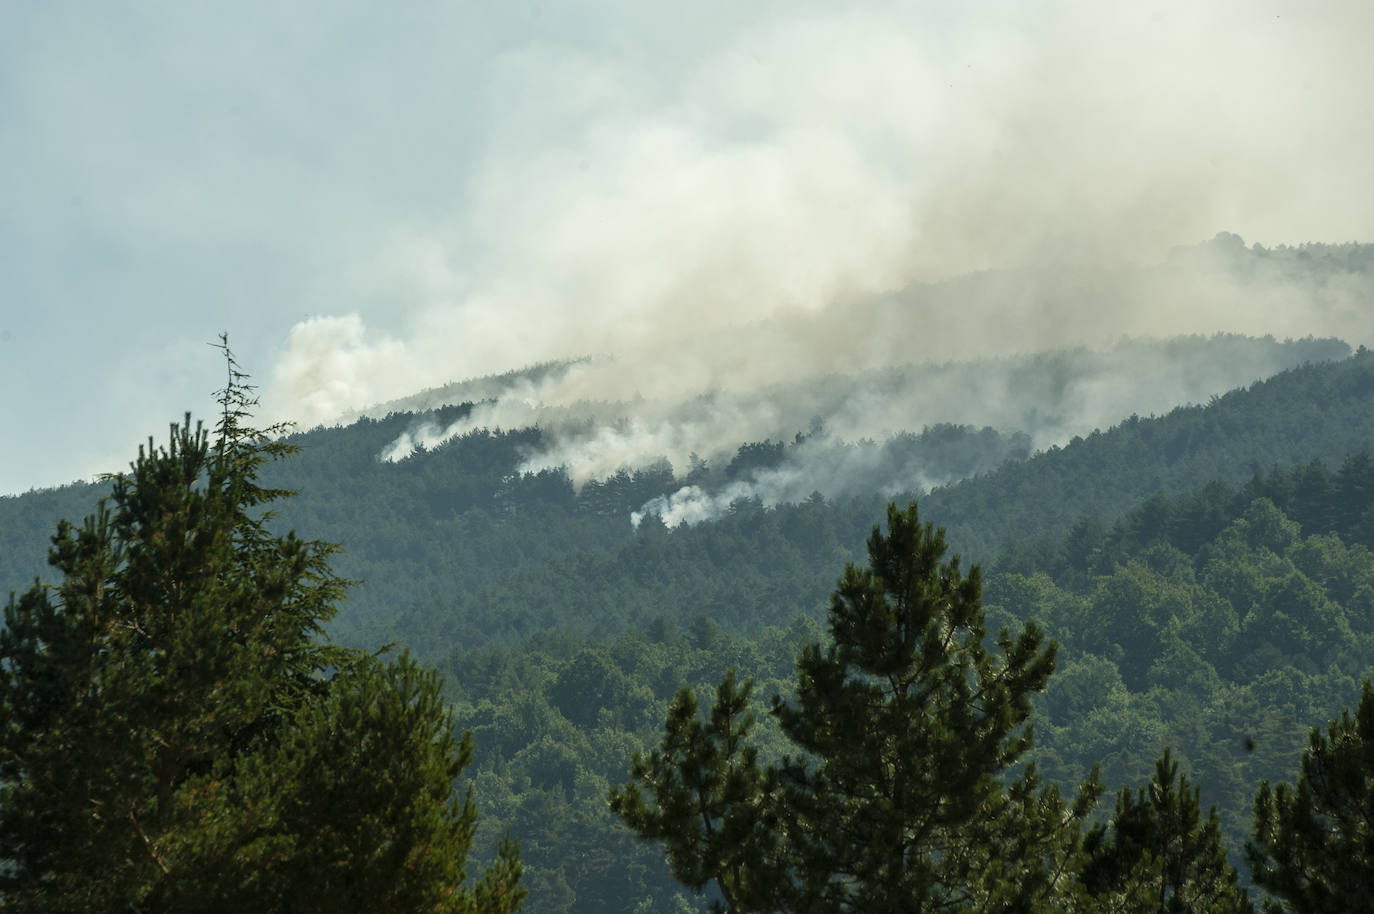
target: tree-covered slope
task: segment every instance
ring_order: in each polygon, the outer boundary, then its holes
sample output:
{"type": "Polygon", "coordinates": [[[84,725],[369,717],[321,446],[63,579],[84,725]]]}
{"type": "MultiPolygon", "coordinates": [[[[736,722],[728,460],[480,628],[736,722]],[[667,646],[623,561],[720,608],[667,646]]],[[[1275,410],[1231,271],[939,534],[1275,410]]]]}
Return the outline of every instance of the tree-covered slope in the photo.
{"type": "Polygon", "coordinates": [[[1143,779],[1163,745],[1171,745],[1208,802],[1217,804],[1233,862],[1240,866],[1255,788],[1260,780],[1291,778],[1309,729],[1358,700],[1360,679],[1370,675],[1374,637],[1374,459],[1360,453],[1333,470],[1317,462],[1257,476],[1241,486],[1215,482],[1175,498],[1155,496],[1111,526],[1090,518],[1058,541],[1010,555],[988,579],[987,602],[1011,619],[1037,618],[1062,645],[1062,664],[1043,698],[1037,726],[1040,764],[1050,775],[1070,781],[1097,763],[1109,785],[1143,779]]]}
{"type": "MultiPolygon", "coordinates": [[[[683,624],[704,613],[734,631],[749,631],[766,624],[784,624],[797,613],[818,613],[831,585],[832,569],[855,555],[886,498],[881,495],[768,507],[742,499],[716,521],[667,530],[649,519],[634,532],[625,521],[625,507],[667,480],[668,468],[627,473],[577,495],[553,478],[520,480],[548,495],[507,497],[509,502],[424,514],[423,532],[389,517],[390,534],[377,525],[354,540],[354,551],[382,537],[348,572],[369,578],[373,595],[386,582],[386,593],[401,599],[387,607],[364,590],[358,617],[373,620],[370,630],[420,644],[480,644],[491,639],[516,639],[549,627],[605,636],[661,616],[683,624]],[[399,550],[403,558],[388,566],[379,559],[399,550]]],[[[1374,355],[1363,352],[1343,362],[1299,368],[1201,406],[1180,408],[1161,418],[1131,418],[1112,429],[923,495],[924,514],[948,529],[953,547],[969,556],[991,557],[1014,545],[1066,533],[1085,516],[1111,521],[1155,493],[1181,494],[1209,480],[1240,481],[1271,467],[1320,459],[1337,464],[1349,453],[1374,447],[1374,355]]],[[[435,473],[445,464],[428,454],[401,472],[435,473]]],[[[478,445],[468,438],[448,445],[456,449],[478,445]]],[[[441,484],[426,483],[429,497],[443,491],[441,484]]]]}
{"type": "Polygon", "coordinates": [[[1079,438],[1024,463],[1005,466],[996,473],[958,483],[931,493],[923,502],[927,514],[949,528],[952,543],[967,552],[986,556],[1027,540],[1060,534],[1087,515],[1112,519],[1156,492],[1183,493],[1209,480],[1241,481],[1269,468],[1316,460],[1338,464],[1349,454],[1374,448],[1374,352],[1363,349],[1341,362],[1302,366],[1212,399],[1208,404],[1180,407],[1158,418],[1131,417],[1107,431],[1079,438]]]}
{"type": "MultiPolygon", "coordinates": [[[[522,457],[541,444],[541,429],[475,431],[396,463],[379,462],[376,455],[416,420],[399,414],[292,436],[304,449],[300,458],[275,470],[270,482],[301,491],[276,521],[345,544],[338,571],[358,581],[336,624],[339,636],[370,645],[400,639],[432,653],[456,642],[514,641],[550,627],[605,635],[662,615],[683,624],[704,612],[735,631],[784,622],[799,612],[819,612],[836,564],[854,556],[887,497],[921,494],[914,478],[908,492],[892,491],[837,499],[820,496],[767,508],[754,498],[735,499],[716,521],[667,530],[650,520],[633,529],[629,516],[659,494],[685,484],[720,485],[774,471],[794,449],[815,446],[805,435],[790,443],[745,444],[726,466],[674,468],[664,463],[624,471],[576,490],[561,472],[518,473],[522,457]]],[[[947,425],[883,443],[827,443],[834,449],[899,449],[901,462],[938,467],[949,477],[973,476],[923,495],[923,513],[948,529],[955,550],[986,558],[1014,545],[1061,535],[1086,515],[1110,520],[1157,492],[1180,493],[1211,479],[1239,481],[1270,467],[1321,459],[1337,464],[1347,453],[1374,447],[1374,354],[1362,351],[1344,361],[1304,366],[1161,417],[1136,418],[1024,460],[1016,435],[947,425]]],[[[76,516],[94,496],[92,487],[71,487],[0,500],[0,587],[22,588],[43,571],[46,537],[55,516],[76,516]]],[[[432,418],[450,422],[471,407],[447,407],[432,418]]]]}
{"type": "MultiPolygon", "coordinates": [[[[1166,745],[1190,781],[1201,786],[1203,808],[1216,803],[1230,860],[1241,867],[1258,782],[1292,779],[1310,729],[1356,701],[1374,648],[1374,546],[1366,521],[1374,510],[1374,459],[1357,455],[1335,470],[1317,463],[1268,473],[1239,485],[1216,482],[1176,497],[1158,496],[1114,524],[1091,518],[1066,535],[986,568],[984,592],[991,628],[1036,619],[1060,645],[1057,670],[1036,703],[1034,758],[1045,777],[1069,790],[1097,764],[1108,790],[1147,783],[1166,745]]],[[[691,910],[652,849],[632,843],[605,808],[606,788],[626,778],[630,752],[655,744],[675,689],[684,684],[707,696],[728,668],[754,678],[762,756],[775,759],[789,748],[765,711],[771,695],[790,695],[798,650],[822,636],[814,616],[737,637],[703,616],[683,627],[662,618],[607,639],[562,632],[541,633],[516,646],[457,649],[441,663],[461,717],[475,725],[479,740],[477,783],[491,816],[521,834],[534,904],[541,910],[691,910]]],[[[832,565],[828,593],[842,564],[832,565]]]]}

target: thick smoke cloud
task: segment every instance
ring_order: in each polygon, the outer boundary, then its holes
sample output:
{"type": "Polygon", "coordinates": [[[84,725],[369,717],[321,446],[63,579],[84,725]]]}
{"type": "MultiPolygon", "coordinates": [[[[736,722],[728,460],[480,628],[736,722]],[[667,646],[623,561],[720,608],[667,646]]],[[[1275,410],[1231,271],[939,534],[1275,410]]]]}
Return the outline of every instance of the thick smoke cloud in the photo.
{"type": "Polygon", "coordinates": [[[404,327],[387,336],[348,316],[298,324],[275,375],[279,397],[307,424],[432,385],[546,359],[614,354],[617,371],[607,389],[570,392],[568,396],[663,396],[776,381],[799,372],[837,370],[887,356],[873,326],[847,320],[843,307],[826,324],[804,319],[823,309],[978,270],[1048,263],[1041,299],[1022,291],[981,304],[980,326],[958,321],[966,306],[925,315],[929,333],[908,345],[938,358],[1190,332],[1348,333],[1346,327],[1292,326],[1304,317],[1267,302],[1262,311],[1196,313],[1196,295],[1137,296],[1102,310],[1099,296],[1061,295],[1093,284],[1102,265],[1159,262],[1173,244],[1198,241],[1225,227],[1269,244],[1369,235],[1372,217],[1358,188],[1374,190],[1370,57],[1360,45],[1374,17],[1363,3],[1297,10],[1282,4],[1009,4],[954,13],[943,8],[877,3],[840,13],[827,6],[782,5],[750,22],[708,6],[704,26],[670,23],[677,36],[660,35],[645,15],[613,4],[597,8],[644,47],[545,38],[506,54],[488,76],[486,110],[499,111],[454,220],[400,231],[369,272],[392,281],[394,298],[415,302],[404,327]],[[739,330],[763,322],[772,329],[766,350],[739,330]]]}
{"type": "MultiPolygon", "coordinates": [[[[921,374],[910,367],[1083,346],[1101,350],[1123,338],[1230,332],[1371,340],[1367,276],[1342,284],[1287,273],[1259,283],[1218,250],[1170,255],[1170,249],[1230,228],[1270,245],[1373,235],[1374,161],[1364,154],[1374,131],[1374,64],[1360,44],[1374,22],[1367,5],[1142,3],[1123,7],[1090,3],[1010,4],[966,10],[879,2],[840,12],[826,5],[779,4],[751,17],[707,4],[700,25],[661,21],[629,7],[603,3],[586,23],[596,40],[551,33],[501,56],[483,88],[491,129],[453,220],[408,227],[357,271],[412,305],[385,333],[355,314],[310,319],[293,328],[269,397],[305,423],[333,420],[424,387],[549,360],[591,358],[498,394],[457,428],[415,428],[383,455],[390,459],[474,426],[542,425],[553,443],[525,467],[565,466],[579,483],[652,458],[721,457],[743,441],[790,436],[819,418],[829,433],[852,441],[949,420],[1013,428],[1002,375],[984,368],[921,374]],[[641,41],[618,42],[596,24],[616,22],[641,41]]],[[[1036,446],[1226,388],[1143,376],[1147,357],[1115,379],[1098,374],[1053,407],[1060,419],[1033,429],[1036,446]],[[1119,396],[1145,387],[1149,403],[1119,396]]],[[[1207,383],[1245,383],[1257,366],[1242,362],[1207,383]]]]}

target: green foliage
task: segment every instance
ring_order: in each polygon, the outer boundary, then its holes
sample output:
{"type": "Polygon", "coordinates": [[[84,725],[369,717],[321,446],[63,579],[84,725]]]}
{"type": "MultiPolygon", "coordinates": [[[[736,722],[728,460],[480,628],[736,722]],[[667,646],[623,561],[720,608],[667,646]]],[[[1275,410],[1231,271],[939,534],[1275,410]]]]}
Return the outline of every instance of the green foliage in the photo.
{"type": "MultiPolygon", "coordinates": [[[[624,777],[625,760],[657,740],[674,695],[684,683],[696,688],[712,688],[722,669],[732,665],[757,670],[761,684],[773,690],[786,687],[799,648],[820,634],[816,624],[801,619],[786,629],[769,628],[750,641],[731,637],[704,619],[688,633],[661,619],[646,635],[632,631],[594,647],[576,636],[535,637],[521,650],[499,648],[455,653],[444,668],[462,718],[472,721],[480,750],[473,758],[485,821],[497,820],[520,835],[531,910],[593,912],[631,910],[654,898],[650,911],[677,912],[674,895],[680,891],[657,850],[635,839],[605,803],[609,786],[624,777]],[[582,707],[565,700],[556,683],[576,677],[589,666],[631,687],[609,693],[613,704],[582,707]],[[560,705],[583,723],[574,725],[560,705]]],[[[749,737],[763,759],[777,759],[785,748],[764,702],[753,694],[747,711],[760,719],[749,737]]],[[[496,851],[490,839],[478,849],[482,856],[496,851]]],[[[705,904],[694,899],[693,912],[705,904]]]]}
{"type": "Polygon", "coordinates": [[[620,707],[624,704],[630,684],[604,652],[588,649],[578,655],[573,662],[560,671],[552,683],[551,700],[567,719],[575,724],[589,727],[596,724],[600,711],[620,707]]]}
{"type": "Polygon", "coordinates": [[[995,661],[986,649],[978,569],[963,577],[957,560],[945,563],[944,534],[920,523],[914,504],[904,511],[889,507],[887,536],[875,529],[869,544],[870,568],[848,567],[830,604],[830,646],[809,645],[797,660],[797,700],[775,699],[772,711],[797,755],[763,767],[750,740],[749,685],[737,686],[732,673],[721,683],[708,721],[701,721],[691,692],[681,692],[672,705],[659,750],[634,760],[634,780],[612,793],[612,806],[643,838],[664,842],[674,875],[696,889],[712,881],[731,911],[825,911],[1028,910],[1047,906],[1059,891],[1058,876],[1076,851],[1079,820],[1096,800],[1097,786],[1089,781],[1067,811],[1056,790],[1042,788],[1032,766],[1016,769],[1030,745],[1030,695],[1043,688],[1052,670],[1054,650],[1034,626],[996,639],[1002,657],[995,661]]]}
{"type": "Polygon", "coordinates": [[[646,756],[634,756],[633,777],[650,787],[655,806],[651,808],[642,792],[633,784],[612,792],[612,809],[646,839],[663,843],[672,874],[698,892],[709,882],[714,882],[731,911],[771,910],[787,876],[782,864],[781,824],[767,799],[774,788],[765,781],[771,777],[758,764],[758,749],[747,741],[756,718],[748,709],[752,683],[737,684],[732,671],[721,681],[707,721],[699,719],[697,700],[689,688],[681,690],[670,706],[661,750],[646,756]]]}
{"type": "MultiPolygon", "coordinates": [[[[1061,574],[1062,586],[1046,574],[994,574],[987,579],[988,615],[1011,627],[1034,616],[1062,641],[1059,669],[1037,699],[1036,744],[1030,753],[1047,782],[1070,787],[1100,763],[1104,781],[1117,785],[1150,781],[1161,748],[1169,744],[1200,790],[1199,803],[1215,804],[1230,864],[1249,877],[1241,855],[1257,783],[1296,768],[1308,726],[1351,693],[1367,663],[1371,631],[1364,595],[1374,586],[1374,565],[1368,550],[1332,534],[1302,535],[1290,518],[1311,514],[1302,498],[1287,499],[1283,512],[1246,486],[1252,501],[1239,502],[1238,490],[1226,486],[1225,509],[1209,512],[1205,537],[1171,521],[1116,551],[1121,567],[1093,568],[1092,575],[1061,574]],[[1312,656],[1243,625],[1253,599],[1297,573],[1337,605],[1355,640],[1331,654],[1316,639],[1312,656]],[[1131,649],[1148,651],[1142,680],[1128,688],[1118,664],[1125,650],[1105,632],[1089,601],[1100,591],[1118,595],[1121,631],[1143,626],[1131,649]],[[1250,582],[1236,606],[1213,586],[1229,580],[1250,582]],[[1098,579],[1121,572],[1123,579],[1100,589],[1098,579]],[[1090,635],[1106,654],[1085,650],[1090,635]]],[[[477,759],[484,810],[520,832],[535,905],[539,910],[597,911],[630,909],[650,895],[666,904],[674,892],[658,855],[625,840],[594,784],[620,780],[624,757],[663,738],[662,723],[678,687],[713,688],[728,666],[756,674],[748,710],[758,717],[747,739],[767,768],[796,750],[758,695],[790,694],[794,657],[821,634],[812,619],[800,619],[789,629],[767,628],[747,640],[704,617],[683,628],[660,616],[636,632],[599,642],[567,635],[532,637],[524,647],[457,652],[444,667],[468,718],[476,721],[483,754],[477,759]],[[553,701],[561,697],[554,685],[565,669],[585,666],[590,655],[606,660],[621,674],[612,704],[596,707],[595,723],[573,726],[553,701]]],[[[1149,506],[1157,519],[1180,516],[1172,499],[1149,506]]],[[[1197,496],[1215,505],[1216,486],[1179,499],[1185,506],[1197,496]]],[[[1270,493],[1294,470],[1260,478],[1270,493]]],[[[1072,902],[1091,912],[1092,898],[1072,902]]],[[[1104,538],[1115,528],[1099,525],[1104,538]]]]}
{"type": "Polygon", "coordinates": [[[1095,910],[1136,911],[1145,914],[1248,914],[1252,909],[1245,892],[1238,887],[1237,873],[1227,862],[1215,806],[1204,821],[1200,814],[1200,791],[1178,772],[1178,763],[1167,748],[1157,763],[1151,784],[1133,794],[1128,788],[1120,792],[1111,821],[1093,827],[1084,841],[1085,856],[1080,877],[1095,910]]]}
{"type": "Polygon", "coordinates": [[[1274,788],[1264,781],[1255,799],[1254,840],[1246,846],[1256,882],[1283,901],[1285,909],[1303,913],[1369,910],[1370,886],[1374,884],[1374,732],[1374,687],[1366,680],[1355,715],[1346,710],[1323,731],[1313,729],[1308,750],[1304,753],[1296,788],[1283,783],[1274,788]]]}
{"type": "MultiPolygon", "coordinates": [[[[988,614],[1011,628],[1034,616],[1062,641],[1059,670],[1039,697],[1033,758],[1045,779],[1066,789],[1099,763],[1105,782],[1117,785],[1149,781],[1162,747],[1171,744],[1207,803],[1216,805],[1230,864],[1249,876],[1241,855],[1257,783],[1296,767],[1307,727],[1355,687],[1368,658],[1371,627],[1364,597],[1374,585],[1374,563],[1366,549],[1329,534],[1303,536],[1289,518],[1311,514],[1302,498],[1290,499],[1281,513],[1254,490],[1209,486],[1179,500],[1160,499],[1146,509],[1158,520],[1193,514],[1175,507],[1199,498],[1225,506],[1206,513],[1209,534],[1170,521],[1114,552],[1121,566],[1092,567],[1092,575],[1061,574],[1062,586],[1044,573],[988,577],[988,614]],[[1247,594],[1262,595],[1297,573],[1339,607],[1355,641],[1328,655],[1318,639],[1310,656],[1244,625],[1253,598],[1232,600],[1214,588],[1226,580],[1251,581],[1247,594]],[[1141,679],[1129,688],[1122,675],[1125,650],[1113,632],[1139,631],[1129,649],[1143,652],[1141,679]],[[1090,601],[1099,593],[1115,595],[1114,630],[1090,601]],[[1121,579],[1106,586],[1099,579],[1121,573],[1121,579]],[[1238,490],[1255,496],[1242,504],[1238,490]]],[[[746,639],[702,616],[683,628],[661,615],[636,631],[603,642],[567,635],[533,637],[523,647],[457,652],[444,667],[467,717],[476,723],[483,752],[477,760],[485,812],[520,832],[534,904],[539,910],[627,910],[649,895],[666,903],[674,891],[658,855],[624,840],[594,784],[619,781],[625,756],[661,740],[670,702],[683,683],[702,695],[729,666],[756,674],[748,710],[758,718],[747,737],[765,768],[797,750],[759,695],[792,694],[795,656],[821,634],[812,619],[799,619],[790,629],[767,628],[746,639]],[[563,695],[556,682],[582,682],[588,669],[610,690],[589,689],[586,708],[563,695]]],[[[1270,493],[1294,470],[1260,478],[1270,493]]],[[[1116,528],[1098,525],[1104,538],[1116,528]]],[[[1333,478],[1354,479],[1342,469],[1333,478]]],[[[1122,529],[1139,523],[1129,515],[1122,529]]]]}
{"type": "Polygon", "coordinates": [[[319,637],[347,585],[330,570],[331,545],[270,534],[260,508],[287,493],[258,484],[260,466],[291,449],[242,424],[253,401],[226,347],[229,376],[214,437],[189,421],[173,427],[167,446],[142,448],[129,473],[112,479],[111,495],[81,527],[59,523],[50,558],[62,581],[10,598],[0,650],[0,907],[13,911],[358,910],[506,912],[518,908],[520,866],[512,846],[478,885],[464,888],[464,866],[476,815],[470,803],[454,803],[451,784],[471,755],[440,703],[437,680],[404,657],[390,664],[331,645],[319,637]]]}
{"type": "MultiPolygon", "coordinates": [[[[1208,799],[1218,807],[1224,844],[1232,850],[1231,865],[1244,869],[1241,853],[1255,787],[1261,780],[1277,778],[1298,763],[1304,730],[1350,693],[1366,670],[1374,634],[1362,597],[1374,583],[1369,551],[1330,534],[1308,536],[1266,496],[1242,506],[1228,497],[1228,515],[1212,515],[1208,540],[1165,524],[1154,536],[1133,538],[1129,549],[1112,545],[1112,537],[1143,524],[1143,515],[1175,516],[1173,503],[1163,499],[1126,518],[1107,539],[1116,564],[1089,572],[1060,569],[1061,587],[1045,575],[992,575],[989,600],[1015,617],[1038,617],[1063,642],[1066,664],[1041,701],[1036,758],[1045,774],[1058,783],[1071,782],[1093,764],[1111,784],[1145,780],[1161,747],[1172,744],[1208,799]],[[1171,544],[1191,542],[1191,555],[1171,544]]],[[[1296,514],[1308,511],[1301,500],[1292,503],[1296,514]]]]}
{"type": "MultiPolygon", "coordinates": [[[[1362,350],[1340,362],[1304,365],[1218,397],[1205,406],[1178,407],[1162,417],[1129,417],[1108,431],[1090,434],[1024,462],[1011,463],[986,478],[972,478],[932,492],[923,501],[924,511],[947,525],[951,542],[961,549],[994,555],[1008,549],[1044,570],[1070,557],[1037,555],[1036,541],[1048,537],[1051,547],[1086,518],[1116,519],[1160,493],[1173,499],[1214,480],[1230,486],[1245,482],[1262,469],[1320,460],[1338,464],[1352,454],[1374,450],[1368,420],[1374,402],[1374,351],[1362,350]]],[[[1185,518],[1159,516],[1152,525],[1145,516],[1142,536],[1158,530],[1168,539],[1185,518]]],[[[1207,524],[1206,501],[1190,505],[1200,511],[1191,521],[1207,524]]],[[[1086,537],[1071,558],[1082,561],[1086,537]]],[[[1349,504],[1329,516],[1340,517],[1354,510],[1349,504]]],[[[1268,492],[1249,492],[1247,503],[1268,492]]],[[[1272,500],[1287,509],[1280,497],[1272,500]]]]}
{"type": "Polygon", "coordinates": [[[360,910],[501,912],[515,910],[524,891],[518,887],[521,868],[514,845],[503,843],[495,864],[473,889],[461,890],[463,864],[474,837],[477,815],[471,792],[460,803],[453,800],[453,784],[470,762],[473,746],[470,734],[457,735],[434,674],[403,655],[389,665],[363,657],[345,678],[335,677],[321,699],[306,707],[245,780],[257,779],[276,811],[277,831],[291,840],[271,866],[273,901],[280,909],[294,912],[360,910]]]}

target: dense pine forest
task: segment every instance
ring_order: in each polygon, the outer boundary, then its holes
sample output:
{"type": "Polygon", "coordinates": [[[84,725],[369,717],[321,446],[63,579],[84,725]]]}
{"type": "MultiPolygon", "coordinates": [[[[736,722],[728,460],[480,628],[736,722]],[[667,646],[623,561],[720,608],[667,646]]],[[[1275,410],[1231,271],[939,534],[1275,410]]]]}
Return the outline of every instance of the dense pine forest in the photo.
{"type": "MultiPolygon", "coordinates": [[[[753,715],[748,777],[812,796],[830,775],[787,768],[799,748],[823,759],[826,743],[800,716],[799,690],[830,673],[797,673],[841,641],[836,611],[853,574],[878,562],[873,549],[906,537],[929,562],[919,574],[950,581],[980,565],[979,593],[966,618],[946,622],[963,650],[1011,660],[1016,644],[994,645],[1001,629],[1025,638],[1025,693],[1009,694],[1000,745],[1013,745],[1024,721],[1034,726],[1031,743],[1001,752],[978,791],[1030,790],[1074,825],[1033,852],[1071,874],[1076,910],[1107,910],[1146,894],[1156,865],[1178,905],[1205,884],[1219,910],[1237,910],[1286,885],[1275,833],[1292,793],[1268,792],[1271,832],[1256,831],[1256,790],[1298,780],[1311,730],[1360,705],[1374,639],[1374,354],[1331,340],[1272,341],[1219,336],[1130,345],[1170,347],[1201,367],[1247,353],[1282,370],[1203,392],[1197,401],[1038,447],[1044,428],[935,424],[880,440],[845,441],[813,426],[782,440],[741,441],[731,460],[677,467],[662,459],[577,483],[562,468],[522,469],[550,433],[541,427],[472,430],[391,461],[378,457],[420,423],[447,428],[481,404],[467,402],[294,433],[279,440],[298,455],[252,466],[266,490],[295,489],[255,535],[281,537],[289,530],[343,547],[328,557],[330,573],[352,583],[323,628],[346,651],[405,645],[406,660],[437,668],[451,719],[472,733],[471,765],[462,776],[481,810],[471,858],[511,865],[505,837],[518,839],[528,911],[690,912],[717,898],[739,910],[796,909],[776,888],[806,881],[787,866],[741,871],[742,860],[798,861],[807,855],[739,840],[728,879],[717,853],[640,838],[691,833],[691,825],[652,817],[673,807],[645,766],[683,764],[669,749],[675,726],[730,697],[737,716],[753,715]],[[760,481],[802,462],[862,468],[861,479],[795,500],[770,500],[760,481]],[[1165,811],[1189,823],[1199,872],[1170,870],[1149,844],[1165,811]],[[686,490],[719,496],[713,515],[664,522],[672,494],[686,490]],[[1149,798],[1168,795],[1175,807],[1154,809],[1149,798]]],[[[42,560],[57,519],[90,515],[109,482],[0,498],[0,580],[15,593],[54,576],[42,560]]],[[[1041,397],[1102,369],[1081,350],[1001,364],[1041,397]]],[[[755,817],[803,815],[754,800],[755,817]]],[[[997,895],[1013,884],[991,880],[976,891],[997,895]]],[[[968,858],[988,873],[987,843],[968,858]]],[[[810,800],[805,816],[834,816],[810,800]]],[[[1037,887],[1041,904],[1060,888],[1037,887]]]]}

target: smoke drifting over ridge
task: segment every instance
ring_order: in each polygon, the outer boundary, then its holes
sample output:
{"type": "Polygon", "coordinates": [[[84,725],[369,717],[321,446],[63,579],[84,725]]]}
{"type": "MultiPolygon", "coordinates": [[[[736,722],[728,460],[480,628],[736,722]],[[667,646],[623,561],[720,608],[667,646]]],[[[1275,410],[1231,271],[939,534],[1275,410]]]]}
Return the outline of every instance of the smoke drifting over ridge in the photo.
{"type": "MultiPolygon", "coordinates": [[[[1360,45],[1374,26],[1374,10],[1352,2],[1305,10],[1265,3],[995,6],[974,12],[880,3],[841,13],[821,4],[776,5],[754,19],[707,4],[702,25],[653,23],[631,7],[607,2],[598,12],[644,42],[535,41],[503,57],[483,89],[495,117],[485,153],[451,222],[403,226],[360,274],[405,316],[384,332],[357,313],[313,318],[295,326],[274,376],[273,397],[304,423],[323,421],[424,387],[540,361],[590,356],[594,359],[502,395],[471,421],[504,428],[536,422],[554,431],[555,445],[527,466],[567,466],[576,480],[599,478],[641,458],[710,454],[823,417],[831,434],[871,435],[941,421],[979,422],[976,376],[945,388],[948,413],[854,386],[844,405],[807,413],[778,392],[807,379],[823,398],[824,378],[878,369],[1076,346],[1108,347],[1121,337],[1230,332],[1370,340],[1367,277],[1317,288],[1297,274],[1270,285],[1252,281],[1219,256],[1167,263],[1169,247],[1231,228],[1269,243],[1374,235],[1364,191],[1374,191],[1374,165],[1364,153],[1374,132],[1374,64],[1360,45]]],[[[1085,407],[1067,426],[1088,428],[1120,418],[1085,407]]],[[[418,430],[387,455],[447,432],[418,430]]]]}
{"type": "Polygon", "coordinates": [[[548,372],[541,384],[513,376],[506,391],[445,426],[421,420],[379,456],[390,461],[476,430],[536,426],[543,430],[544,446],[527,453],[518,473],[562,468],[577,485],[667,461],[681,481],[708,467],[716,469],[714,486],[689,482],[643,506],[638,514],[659,513],[668,524],[709,519],[740,498],[757,498],[765,504],[802,501],[815,491],[829,497],[924,490],[1110,425],[1131,414],[1163,413],[1177,404],[1197,402],[1302,363],[1345,358],[1351,348],[1333,339],[1281,342],[1232,335],[1121,342],[1103,351],[1079,349],[957,363],[910,365],[827,375],[739,391],[716,391],[683,400],[582,401],[553,406],[540,395],[580,386],[577,377],[615,369],[590,361],[548,372]],[[778,459],[721,481],[719,473],[743,445],[767,439],[778,443],[778,459]],[[955,425],[966,430],[912,437],[914,433],[955,425]]]}
{"type": "Polygon", "coordinates": [[[1339,358],[1349,352],[1344,343],[1278,344],[1272,340],[1188,338],[1164,343],[1117,341],[1094,350],[1065,351],[1055,338],[1087,338],[1114,325],[1146,334],[1166,309],[1192,318],[1200,329],[1232,325],[1259,330],[1246,320],[1286,315],[1278,330],[1295,336],[1305,328],[1339,326],[1365,340],[1374,320],[1366,303],[1374,298],[1374,246],[1352,246],[1273,251],[1244,247],[1236,236],[1220,236],[1212,243],[1179,250],[1159,268],[1096,272],[1093,276],[1034,271],[990,272],[810,314],[736,328],[712,338],[684,364],[672,350],[659,355],[656,373],[637,356],[595,359],[464,385],[387,405],[380,410],[429,408],[443,401],[483,400],[468,417],[447,427],[418,426],[381,455],[390,460],[474,429],[541,426],[554,442],[546,453],[530,456],[524,470],[565,467],[577,484],[662,457],[683,468],[693,452],[704,459],[727,459],[741,443],[765,438],[784,441],[818,421],[832,434],[848,441],[876,439],[938,423],[966,423],[1028,432],[1039,449],[1137,413],[1162,412],[1180,403],[1197,402],[1307,360],[1339,358]],[[962,364],[941,360],[940,353],[956,351],[960,334],[1013,330],[1030,351],[1055,349],[1056,356],[1000,356],[991,345],[981,359],[962,364]],[[689,386],[683,376],[712,357],[737,369],[716,386],[689,386]],[[862,350],[841,349],[835,359],[810,358],[797,342],[843,340],[848,333],[865,340],[862,350]],[[661,380],[656,387],[625,382],[639,377],[661,380]]]}
{"type": "MultiPolygon", "coordinates": [[[[871,362],[873,337],[838,310],[828,326],[797,320],[825,308],[983,269],[1042,263],[1066,285],[1090,283],[1101,266],[1156,263],[1173,244],[1195,242],[1225,228],[1271,243],[1374,236],[1363,190],[1374,189],[1374,165],[1364,153],[1374,132],[1374,63],[1361,45],[1374,23],[1367,4],[1331,4],[1299,14],[1283,4],[1054,4],[993,6],[978,13],[878,3],[844,13],[805,3],[775,7],[752,22],[708,5],[702,26],[655,22],[615,3],[599,11],[645,46],[606,47],[545,39],[503,56],[484,88],[496,117],[485,154],[451,223],[399,226],[375,263],[355,270],[406,317],[383,332],[357,314],[319,317],[298,324],[276,369],[274,397],[302,422],[316,422],[427,386],[550,359],[614,353],[620,374],[615,386],[656,397],[871,362]],[[772,321],[776,351],[728,345],[738,327],[772,321]]],[[[996,321],[971,329],[941,311],[927,315],[942,359],[1111,340],[1125,333],[1249,332],[1347,334],[1348,328],[1292,326],[1289,312],[1197,314],[1191,301],[1130,301],[1103,313],[1018,297],[982,306],[996,321]]]]}

